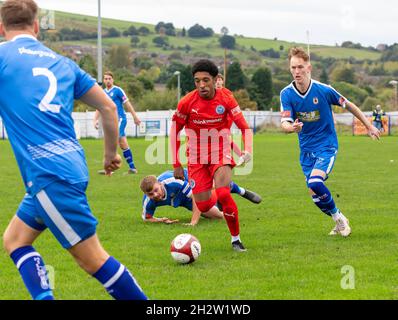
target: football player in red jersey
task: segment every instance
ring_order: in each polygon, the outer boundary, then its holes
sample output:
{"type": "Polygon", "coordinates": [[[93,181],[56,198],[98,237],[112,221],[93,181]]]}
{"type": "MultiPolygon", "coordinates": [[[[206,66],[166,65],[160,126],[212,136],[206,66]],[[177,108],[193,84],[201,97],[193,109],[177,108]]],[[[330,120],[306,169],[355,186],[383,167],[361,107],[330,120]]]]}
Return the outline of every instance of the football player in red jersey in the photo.
{"type": "Polygon", "coordinates": [[[241,155],[246,155],[245,159],[249,159],[252,152],[252,133],[233,95],[228,89],[222,88],[216,89],[216,78],[218,74],[218,67],[209,60],[204,59],[197,62],[192,69],[196,89],[181,99],[173,116],[173,121],[170,135],[173,159],[174,174],[175,178],[184,179],[183,169],[178,158],[178,153],[180,145],[179,133],[185,126],[185,132],[188,138],[187,146],[188,166],[188,177],[196,204],[201,212],[208,212],[218,200],[223,209],[223,213],[232,237],[231,241],[233,249],[237,251],[246,251],[241,241],[240,236],[238,212],[237,206],[231,195],[229,187],[232,175],[232,168],[236,165],[231,155],[230,116],[242,133],[244,148],[241,155]],[[217,199],[212,193],[213,181],[215,186],[217,199]]]}

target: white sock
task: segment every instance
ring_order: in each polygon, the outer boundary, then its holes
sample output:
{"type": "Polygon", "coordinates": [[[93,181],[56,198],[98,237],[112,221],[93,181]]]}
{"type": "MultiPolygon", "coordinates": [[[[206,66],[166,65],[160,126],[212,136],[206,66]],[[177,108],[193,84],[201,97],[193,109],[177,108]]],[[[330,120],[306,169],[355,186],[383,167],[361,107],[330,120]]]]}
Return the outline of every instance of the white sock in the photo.
{"type": "Polygon", "coordinates": [[[245,189],[241,187],[239,187],[240,191],[240,193],[239,193],[241,196],[244,195],[245,191],[245,189]]]}
{"type": "Polygon", "coordinates": [[[238,236],[231,236],[231,242],[238,241],[236,240],[242,241],[240,239],[240,235],[236,235],[238,236]]]}
{"type": "Polygon", "coordinates": [[[331,215],[334,221],[337,221],[338,219],[345,218],[345,216],[341,213],[342,212],[338,209],[336,213],[331,215]]]}

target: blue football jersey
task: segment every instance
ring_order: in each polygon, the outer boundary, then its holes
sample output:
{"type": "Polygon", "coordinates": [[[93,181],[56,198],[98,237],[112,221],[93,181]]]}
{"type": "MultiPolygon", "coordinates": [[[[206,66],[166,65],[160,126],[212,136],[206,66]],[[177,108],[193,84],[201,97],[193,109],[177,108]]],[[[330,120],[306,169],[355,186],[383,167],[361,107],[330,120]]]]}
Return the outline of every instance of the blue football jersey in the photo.
{"type": "Polygon", "coordinates": [[[78,99],[94,86],[95,80],[81,69],[71,60],[57,54],[29,35],[19,35],[12,40],[0,44],[0,114],[2,118],[28,193],[33,196],[44,187],[54,181],[63,180],[71,183],[88,182],[88,173],[83,149],[76,139],[73,120],[71,114],[73,107],[74,99],[78,99]]]}
{"type": "Polygon", "coordinates": [[[345,108],[345,105],[348,100],[330,86],[314,80],[311,80],[310,86],[305,94],[301,94],[295,87],[293,82],[282,90],[280,94],[282,122],[287,121],[293,122],[297,119],[304,124],[301,131],[298,135],[301,151],[306,152],[314,152],[329,147],[338,149],[338,145],[331,105],[337,105],[345,108]]]}
{"type": "Polygon", "coordinates": [[[184,174],[185,180],[183,181],[179,179],[174,178],[173,171],[167,171],[163,173],[157,178],[160,183],[164,186],[165,190],[165,195],[164,199],[160,201],[156,201],[152,200],[145,195],[144,194],[143,201],[143,208],[142,217],[145,221],[147,215],[153,216],[157,207],[164,206],[168,205],[176,208],[179,207],[184,207],[188,209],[188,210],[192,210],[192,191],[189,185],[188,180],[188,173],[186,169],[184,169],[184,174]]]}
{"type": "Polygon", "coordinates": [[[124,91],[119,87],[118,86],[114,86],[108,90],[107,88],[104,89],[105,93],[111,98],[116,105],[117,107],[118,117],[124,119],[126,119],[126,114],[124,109],[123,104],[128,101],[128,98],[124,91]]]}

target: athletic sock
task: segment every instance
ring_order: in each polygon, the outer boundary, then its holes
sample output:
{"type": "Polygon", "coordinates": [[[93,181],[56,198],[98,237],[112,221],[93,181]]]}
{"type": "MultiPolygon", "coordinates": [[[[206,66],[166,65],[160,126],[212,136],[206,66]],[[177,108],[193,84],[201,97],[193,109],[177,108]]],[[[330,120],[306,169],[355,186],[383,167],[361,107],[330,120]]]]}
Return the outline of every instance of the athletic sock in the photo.
{"type": "Polygon", "coordinates": [[[135,279],[125,266],[123,265],[113,257],[109,257],[108,259],[102,266],[93,276],[104,286],[107,291],[114,299],[119,300],[147,300],[147,298],[138,284],[135,279]]]}
{"type": "Polygon", "coordinates": [[[55,300],[51,289],[44,262],[39,253],[31,246],[25,246],[17,249],[12,252],[10,256],[14,262],[18,270],[21,275],[26,287],[34,300],[55,300]]]}
{"type": "Polygon", "coordinates": [[[133,156],[131,151],[130,148],[126,148],[128,149],[123,149],[123,155],[125,159],[128,164],[130,169],[135,169],[134,161],[133,160],[133,156]]]}
{"type": "Polygon", "coordinates": [[[216,189],[217,198],[221,205],[223,209],[223,213],[229,229],[232,236],[239,236],[239,226],[238,209],[236,204],[231,195],[230,188],[226,186],[216,189]]]}

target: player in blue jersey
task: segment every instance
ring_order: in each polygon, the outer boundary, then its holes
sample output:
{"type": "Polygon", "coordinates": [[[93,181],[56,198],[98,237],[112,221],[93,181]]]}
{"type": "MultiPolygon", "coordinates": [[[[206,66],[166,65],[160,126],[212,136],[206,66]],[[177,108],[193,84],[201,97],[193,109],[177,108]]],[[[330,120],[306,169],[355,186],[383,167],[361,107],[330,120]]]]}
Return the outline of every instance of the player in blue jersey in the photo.
{"type": "Polygon", "coordinates": [[[301,48],[294,47],[290,50],[289,55],[290,71],[293,77],[293,82],[282,90],[280,95],[281,105],[281,127],[287,133],[298,133],[299,143],[301,152],[300,161],[312,199],[316,206],[326,214],[332,217],[335,222],[335,226],[329,234],[334,235],[348,236],[351,232],[348,220],[336,206],[331,193],[324,183],[330,174],[337,156],[338,144],[334,123],[331,106],[336,105],[344,108],[350,112],[364,124],[368,131],[369,136],[379,140],[380,134],[379,130],[369,123],[365,116],[356,105],[348,100],[330,86],[311,79],[311,66],[308,54],[301,48]]]}
{"type": "MultiPolygon", "coordinates": [[[[173,171],[166,171],[157,177],[153,175],[146,176],[141,182],[140,187],[144,193],[143,202],[143,208],[142,217],[144,221],[151,222],[162,222],[168,224],[179,222],[177,219],[173,220],[166,217],[158,218],[154,216],[156,208],[162,206],[183,207],[193,212],[190,225],[195,225],[199,222],[200,216],[212,219],[223,219],[223,213],[219,210],[220,204],[213,206],[208,212],[200,212],[192,198],[192,190],[188,182],[188,172],[186,168],[183,171],[185,179],[175,179],[173,171]]],[[[230,185],[231,193],[238,194],[244,198],[256,204],[260,203],[262,199],[259,195],[252,191],[242,188],[232,181],[230,185]]]]}
{"type": "Polygon", "coordinates": [[[38,8],[34,0],[6,0],[0,10],[1,19],[0,32],[7,41],[0,45],[0,84],[2,92],[0,96],[0,115],[6,128],[26,189],[26,193],[15,215],[10,222],[3,236],[4,248],[14,262],[32,298],[36,300],[54,300],[43,259],[32,245],[39,235],[47,228],[51,231],[62,246],[69,251],[81,268],[98,280],[115,299],[147,299],[127,268],[106,252],[102,247],[96,234],[97,220],[90,210],[85,193],[88,182],[88,172],[84,152],[75,135],[73,121],[71,116],[74,99],[79,99],[100,111],[102,117],[105,136],[104,169],[107,174],[119,168],[122,160],[117,153],[117,124],[116,107],[92,78],[72,61],[52,51],[37,40],[39,25],[37,17],[38,8]]]}
{"type": "MultiPolygon", "coordinates": [[[[127,124],[127,120],[126,113],[124,107],[125,106],[132,116],[134,120],[134,123],[138,126],[141,122],[128,98],[123,89],[119,87],[114,85],[114,78],[112,72],[108,71],[104,73],[103,79],[105,86],[105,93],[113,100],[117,107],[117,111],[119,120],[119,145],[122,150],[125,159],[129,166],[128,174],[129,173],[133,174],[138,173],[134,163],[133,156],[126,137],[125,129],[127,124]]],[[[98,130],[99,124],[98,120],[100,114],[97,110],[94,117],[94,125],[98,130]]],[[[99,173],[103,174],[104,172],[102,169],[99,173]]]]}

